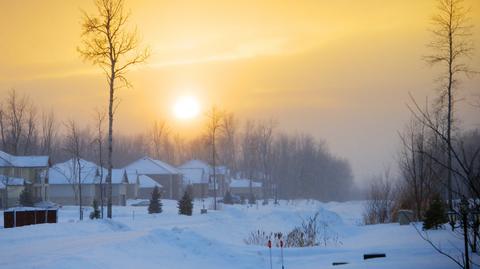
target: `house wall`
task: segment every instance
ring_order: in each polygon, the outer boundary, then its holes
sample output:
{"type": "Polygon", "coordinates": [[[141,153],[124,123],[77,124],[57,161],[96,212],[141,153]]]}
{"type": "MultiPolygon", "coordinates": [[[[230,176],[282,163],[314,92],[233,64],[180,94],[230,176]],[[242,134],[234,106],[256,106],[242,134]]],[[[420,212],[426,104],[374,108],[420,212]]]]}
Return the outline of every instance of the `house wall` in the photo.
{"type": "MultiPolygon", "coordinates": [[[[150,188],[140,188],[138,189],[138,193],[137,198],[140,199],[150,199],[154,188],[152,187],[150,188]]],[[[161,194],[162,192],[161,198],[165,197],[164,196],[164,193],[163,188],[159,188],[161,194]]]]}
{"type": "Polygon", "coordinates": [[[203,198],[207,197],[208,193],[208,184],[206,183],[197,183],[189,185],[192,187],[193,194],[193,197],[191,198],[203,198]]]}
{"type": "Polygon", "coordinates": [[[127,199],[137,199],[139,190],[138,185],[135,183],[131,184],[127,184],[127,199]]]}
{"type": "Polygon", "coordinates": [[[41,174],[48,175],[47,171],[49,167],[42,167],[38,168],[38,167],[33,168],[29,167],[0,167],[0,175],[4,175],[12,177],[22,178],[27,180],[32,183],[34,188],[32,190],[33,195],[35,201],[39,201],[48,200],[48,176],[41,177],[41,174]]]}
{"type": "MultiPolygon", "coordinates": [[[[227,188],[227,184],[224,176],[222,175],[216,175],[217,194],[217,197],[221,197],[225,195],[227,188]]],[[[213,175],[210,180],[210,182],[209,195],[212,196],[214,195],[214,188],[213,175]]]]}
{"type": "Polygon", "coordinates": [[[182,180],[181,175],[161,175],[145,174],[163,186],[163,197],[167,199],[176,199],[176,200],[180,199],[180,198],[182,194],[182,180]]]}
{"type": "MultiPolygon", "coordinates": [[[[12,207],[20,205],[19,204],[19,200],[20,194],[23,190],[25,186],[9,186],[8,188],[8,207],[12,207]]],[[[7,196],[7,191],[4,189],[0,189],[0,208],[4,208],[7,204],[6,202],[7,196]]]]}
{"type": "MultiPolygon", "coordinates": [[[[56,203],[63,205],[78,205],[78,199],[77,195],[73,189],[72,184],[53,184],[49,186],[49,200],[56,203]]],[[[82,205],[87,206],[92,204],[96,194],[95,189],[95,185],[91,184],[82,184],[82,205]]]]}
{"type": "MultiPolygon", "coordinates": [[[[231,194],[234,195],[242,196],[246,199],[248,199],[250,195],[250,188],[248,187],[231,187],[230,190],[231,194]]],[[[253,187],[252,190],[253,194],[254,194],[256,199],[260,199],[263,197],[262,192],[262,188],[257,187],[253,187]]]]}

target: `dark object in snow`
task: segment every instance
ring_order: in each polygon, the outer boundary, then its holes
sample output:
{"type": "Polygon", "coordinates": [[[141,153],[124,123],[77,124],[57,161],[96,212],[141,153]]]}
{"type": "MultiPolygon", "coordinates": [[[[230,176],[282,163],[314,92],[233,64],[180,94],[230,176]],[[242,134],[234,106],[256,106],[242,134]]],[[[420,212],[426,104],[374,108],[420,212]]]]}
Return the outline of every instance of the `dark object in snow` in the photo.
{"type": "Polygon", "coordinates": [[[345,265],[349,263],[347,262],[334,262],[333,261],[332,266],[345,265]]]}
{"type": "Polygon", "coordinates": [[[23,226],[28,225],[47,223],[57,223],[57,209],[48,209],[26,208],[15,208],[4,211],[4,228],[10,228],[23,226]]]}
{"type": "Polygon", "coordinates": [[[92,208],[93,206],[93,211],[91,212],[89,217],[93,220],[94,219],[99,219],[100,217],[100,211],[98,205],[98,203],[96,199],[93,200],[92,208]]]}
{"type": "Polygon", "coordinates": [[[440,196],[441,195],[435,195],[432,200],[429,207],[425,213],[425,218],[423,224],[423,228],[424,230],[435,229],[441,228],[443,224],[447,222],[447,216],[445,206],[445,204],[440,196]]]}
{"type": "Polygon", "coordinates": [[[201,210],[201,214],[207,214],[207,209],[203,208],[201,210]]]}
{"type": "Polygon", "coordinates": [[[385,258],[386,256],[386,254],[384,253],[372,253],[368,254],[364,254],[364,256],[363,254],[364,260],[378,258],[385,258]]]}
{"type": "Polygon", "coordinates": [[[234,203],[233,200],[232,196],[230,192],[231,191],[227,191],[223,199],[223,202],[224,204],[228,204],[232,205],[234,203]]]}
{"type": "Polygon", "coordinates": [[[160,213],[162,212],[162,204],[160,200],[160,192],[158,186],[155,186],[151,194],[151,197],[150,202],[148,208],[148,212],[149,214],[160,213]]]}
{"type": "Polygon", "coordinates": [[[191,198],[188,191],[185,191],[185,192],[181,200],[178,201],[179,214],[191,216],[192,215],[193,207],[192,199],[191,198]]]}

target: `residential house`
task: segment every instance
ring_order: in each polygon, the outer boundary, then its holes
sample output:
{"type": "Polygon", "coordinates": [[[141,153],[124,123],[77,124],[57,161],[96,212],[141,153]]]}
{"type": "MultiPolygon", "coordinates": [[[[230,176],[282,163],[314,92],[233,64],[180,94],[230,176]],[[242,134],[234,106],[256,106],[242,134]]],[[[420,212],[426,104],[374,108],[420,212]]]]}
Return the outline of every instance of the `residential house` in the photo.
{"type": "Polygon", "coordinates": [[[136,178],[136,182],[135,186],[137,186],[137,192],[135,198],[136,199],[150,199],[152,193],[155,186],[158,187],[160,192],[163,193],[164,191],[163,186],[159,183],[148,176],[144,175],[138,175],[137,173],[136,178]]]}
{"type": "Polygon", "coordinates": [[[183,164],[178,167],[179,170],[182,171],[183,177],[183,183],[185,187],[189,185],[193,188],[194,197],[201,197],[212,196],[214,193],[214,186],[216,187],[218,197],[223,196],[228,188],[229,178],[229,174],[228,169],[224,166],[217,166],[215,170],[216,171],[215,176],[216,181],[214,185],[213,174],[213,168],[208,164],[200,160],[190,160],[183,164]]]}
{"type": "Polygon", "coordinates": [[[249,179],[232,179],[230,184],[229,186],[230,192],[232,195],[236,195],[244,198],[247,199],[249,198],[251,193],[255,194],[254,195],[257,199],[262,198],[262,184],[261,182],[257,182],[249,179]]]}
{"type": "Polygon", "coordinates": [[[149,157],[143,157],[138,160],[131,163],[123,168],[129,173],[136,173],[139,175],[143,175],[147,176],[155,181],[163,187],[162,197],[169,199],[180,199],[182,190],[182,175],[181,171],[174,167],[162,161],[153,159],[149,157]]]}
{"type": "MultiPolygon", "coordinates": [[[[100,182],[101,178],[105,190],[104,197],[106,203],[106,185],[107,169],[101,167],[91,162],[81,159],[77,161],[76,159],[71,159],[65,162],[57,164],[51,167],[49,171],[50,187],[50,200],[56,203],[64,205],[75,205],[79,204],[80,191],[81,191],[82,205],[88,206],[92,204],[94,199],[100,200],[101,193],[100,182]],[[103,173],[103,178],[100,177],[103,173]]],[[[128,175],[125,170],[119,169],[112,169],[112,203],[115,205],[126,205],[127,193],[129,182],[128,175]]]]}
{"type": "MultiPolygon", "coordinates": [[[[25,187],[30,189],[36,202],[48,200],[48,170],[50,166],[50,160],[48,156],[15,156],[2,151],[0,151],[0,175],[4,175],[1,179],[1,183],[9,191],[11,184],[16,184],[20,182],[24,183],[25,187]],[[15,180],[10,183],[8,179],[15,178],[21,180],[15,180]]],[[[10,192],[8,194],[9,201],[14,201],[18,202],[19,194],[20,193],[10,192]]],[[[7,204],[3,200],[2,204],[7,204]]],[[[7,197],[2,196],[5,200],[7,197]]]]}

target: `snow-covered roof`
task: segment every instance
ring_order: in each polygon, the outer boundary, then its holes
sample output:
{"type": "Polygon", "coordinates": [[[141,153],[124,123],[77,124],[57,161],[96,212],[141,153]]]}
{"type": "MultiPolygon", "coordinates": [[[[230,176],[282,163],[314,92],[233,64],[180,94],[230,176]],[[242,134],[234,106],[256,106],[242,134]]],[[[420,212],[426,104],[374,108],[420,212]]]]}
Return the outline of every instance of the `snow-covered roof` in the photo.
{"type": "Polygon", "coordinates": [[[22,178],[12,177],[8,177],[4,175],[0,175],[0,189],[5,189],[5,185],[8,184],[8,186],[21,186],[25,184],[26,183],[30,183],[29,181],[22,178]]]}
{"type": "Polygon", "coordinates": [[[202,169],[200,168],[178,168],[182,171],[183,177],[183,181],[184,185],[195,184],[202,184],[200,183],[208,184],[209,182],[208,174],[202,169]]]}
{"type": "Polygon", "coordinates": [[[123,168],[129,171],[134,171],[139,174],[156,175],[164,175],[181,174],[181,171],[174,167],[162,161],[153,159],[149,157],[144,157],[128,165],[123,168]]]}
{"type": "Polygon", "coordinates": [[[139,188],[152,188],[156,186],[159,188],[163,188],[163,186],[162,185],[151,178],[145,175],[139,175],[138,178],[139,184],[139,188]]]}
{"type": "Polygon", "coordinates": [[[203,169],[206,174],[210,174],[211,170],[211,166],[205,162],[200,160],[194,159],[184,163],[177,168],[181,169],[186,168],[193,169],[191,168],[198,169],[203,169]]]}
{"type": "MultiPolygon", "coordinates": [[[[250,180],[248,179],[232,179],[230,184],[230,188],[246,188],[250,187],[250,180]]],[[[260,188],[262,187],[262,183],[260,182],[251,181],[253,189],[254,188],[260,188]]]]}
{"type": "MultiPolygon", "coordinates": [[[[67,161],[62,163],[56,164],[49,169],[49,184],[67,184],[78,183],[78,173],[77,160],[71,159],[67,161]]],[[[80,170],[81,180],[82,184],[95,184],[100,182],[100,177],[102,171],[103,173],[103,182],[105,182],[108,173],[107,169],[101,167],[92,162],[87,161],[83,159],[80,159],[80,170]]],[[[124,169],[112,169],[112,184],[129,183],[128,175],[124,169]]]]}
{"type": "Polygon", "coordinates": [[[11,155],[3,151],[0,151],[0,167],[11,167],[9,166],[18,167],[48,167],[49,165],[49,157],[47,156],[17,156],[11,155]]]}

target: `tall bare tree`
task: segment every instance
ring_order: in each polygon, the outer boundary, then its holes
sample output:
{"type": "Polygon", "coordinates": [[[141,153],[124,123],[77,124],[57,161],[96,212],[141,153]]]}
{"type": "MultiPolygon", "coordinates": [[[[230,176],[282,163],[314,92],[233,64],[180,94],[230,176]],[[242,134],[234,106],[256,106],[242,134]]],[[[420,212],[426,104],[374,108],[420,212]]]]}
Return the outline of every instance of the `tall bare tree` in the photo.
{"type": "Polygon", "coordinates": [[[109,97],[108,104],[108,149],[107,166],[108,172],[106,180],[108,201],[107,204],[107,217],[112,218],[112,188],[111,184],[113,141],[113,126],[114,114],[117,106],[115,92],[118,88],[132,86],[125,75],[132,66],[143,62],[148,58],[149,54],[148,50],[139,50],[139,36],[136,30],[131,30],[127,27],[130,16],[130,12],[125,11],[123,0],[95,0],[94,2],[98,13],[93,15],[83,12],[83,22],[82,29],[83,45],[77,49],[85,60],[89,61],[98,66],[103,70],[108,82],[109,97]]]}
{"type": "Polygon", "coordinates": [[[214,204],[214,210],[217,210],[217,190],[216,169],[216,163],[217,157],[216,146],[216,142],[217,136],[222,127],[222,120],[225,114],[224,111],[218,109],[218,108],[214,106],[206,113],[207,121],[207,134],[209,138],[211,149],[211,157],[213,177],[214,204]]]}
{"type": "Polygon", "coordinates": [[[429,45],[433,54],[425,56],[425,60],[432,65],[440,65],[443,69],[440,78],[440,96],[439,100],[440,108],[446,112],[446,136],[448,164],[448,172],[447,179],[449,207],[452,207],[452,141],[452,125],[454,117],[455,90],[458,90],[459,79],[462,74],[469,74],[473,72],[469,67],[466,62],[472,55],[473,51],[473,45],[471,37],[472,33],[472,27],[469,23],[469,9],[465,8],[463,0],[437,0],[437,13],[432,18],[433,29],[431,30],[433,38],[429,45]]]}

